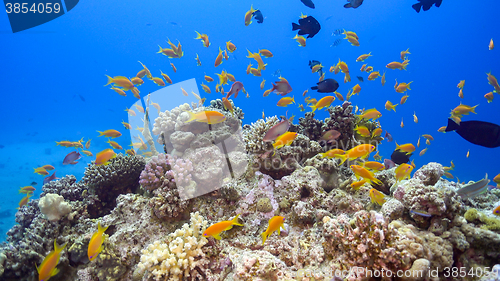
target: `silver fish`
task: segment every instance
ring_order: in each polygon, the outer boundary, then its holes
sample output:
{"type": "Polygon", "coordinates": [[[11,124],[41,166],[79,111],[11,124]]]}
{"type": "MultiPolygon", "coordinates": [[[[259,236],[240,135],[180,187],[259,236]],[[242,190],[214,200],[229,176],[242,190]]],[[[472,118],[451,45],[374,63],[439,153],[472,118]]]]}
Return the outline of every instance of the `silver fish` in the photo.
{"type": "Polygon", "coordinates": [[[56,172],[54,171],[55,172],[51,175],[44,178],[43,183],[44,184],[45,184],[53,180],[58,179],[60,179],[56,177],[56,172]]]}
{"type": "Polygon", "coordinates": [[[488,190],[488,185],[490,181],[487,177],[486,173],[486,177],[483,179],[474,183],[466,185],[459,189],[457,192],[458,195],[465,199],[469,198],[470,199],[476,197],[487,190],[488,190]]]}
{"type": "Polygon", "coordinates": [[[268,142],[276,140],[278,137],[288,131],[290,124],[289,120],[285,117],[282,121],[275,125],[270,129],[268,131],[264,137],[263,140],[264,142],[268,142]]]}

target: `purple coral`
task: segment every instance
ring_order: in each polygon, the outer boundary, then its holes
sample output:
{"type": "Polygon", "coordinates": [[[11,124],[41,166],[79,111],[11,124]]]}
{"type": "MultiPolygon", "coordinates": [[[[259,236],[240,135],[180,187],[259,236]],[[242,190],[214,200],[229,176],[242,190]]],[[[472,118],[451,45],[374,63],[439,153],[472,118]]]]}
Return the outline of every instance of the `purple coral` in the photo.
{"type": "Polygon", "coordinates": [[[146,164],[145,168],[141,173],[139,182],[146,190],[153,190],[177,183],[178,184],[184,184],[191,181],[191,173],[193,170],[192,162],[188,160],[175,157],[168,154],[160,154],[157,156],[153,156],[150,161],[146,164]]]}

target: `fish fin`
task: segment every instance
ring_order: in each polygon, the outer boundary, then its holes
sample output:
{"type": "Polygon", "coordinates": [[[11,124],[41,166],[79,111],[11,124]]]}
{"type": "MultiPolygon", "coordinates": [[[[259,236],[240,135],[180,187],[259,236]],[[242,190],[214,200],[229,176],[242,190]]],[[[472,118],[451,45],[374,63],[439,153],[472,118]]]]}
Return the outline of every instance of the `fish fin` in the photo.
{"type": "Polygon", "coordinates": [[[57,268],[53,268],[55,269],[51,272],[51,276],[55,276],[58,272],[59,273],[60,270],[57,268]]]}
{"type": "Polygon", "coordinates": [[[103,86],[106,86],[112,83],[113,83],[113,78],[108,75],[106,75],[108,79],[108,83],[105,85],[103,86]]]}
{"type": "Polygon", "coordinates": [[[351,8],[352,7],[351,3],[348,3],[344,5],[344,8],[351,8]]]}
{"type": "Polygon", "coordinates": [[[238,218],[240,214],[237,214],[235,218],[233,218],[232,223],[233,225],[242,226],[244,225],[242,224],[240,224],[238,220],[238,218]]]}
{"type": "Polygon", "coordinates": [[[218,240],[221,240],[221,238],[220,234],[215,234],[211,236],[218,240]]]}
{"type": "Polygon", "coordinates": [[[196,118],[195,113],[194,113],[190,111],[185,111],[189,114],[189,119],[186,121],[184,122],[187,123],[194,121],[196,118]]]}
{"type": "Polygon", "coordinates": [[[261,235],[263,240],[262,244],[263,246],[267,238],[267,232],[263,232],[261,235]]]}
{"type": "Polygon", "coordinates": [[[412,8],[418,13],[419,13],[422,6],[422,5],[421,3],[417,3],[413,5],[412,4],[412,8]]]}
{"type": "Polygon", "coordinates": [[[232,229],[233,225],[230,225],[223,230],[226,231],[232,229]]]}
{"type": "Polygon", "coordinates": [[[103,233],[107,230],[109,226],[105,227],[102,227],[100,224],[100,222],[98,222],[98,231],[102,233],[103,233]]]}
{"type": "Polygon", "coordinates": [[[311,87],[312,90],[317,90],[319,88],[316,86],[311,87]]]}
{"type": "Polygon", "coordinates": [[[460,125],[454,122],[452,119],[448,118],[448,124],[445,130],[445,132],[455,131],[456,130],[460,128],[460,125]]]}
{"type": "Polygon", "coordinates": [[[338,155],[338,158],[342,159],[341,160],[341,164],[340,162],[339,166],[343,164],[348,158],[347,155],[343,154],[345,155],[338,155]]]}
{"type": "Polygon", "coordinates": [[[297,23],[292,23],[292,31],[299,29],[300,29],[300,25],[296,24],[297,23]]]}

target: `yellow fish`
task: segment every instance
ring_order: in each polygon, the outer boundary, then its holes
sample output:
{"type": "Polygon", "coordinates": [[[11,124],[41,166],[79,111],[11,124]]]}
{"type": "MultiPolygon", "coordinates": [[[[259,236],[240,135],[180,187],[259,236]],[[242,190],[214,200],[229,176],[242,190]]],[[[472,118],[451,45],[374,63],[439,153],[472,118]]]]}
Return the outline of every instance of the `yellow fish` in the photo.
{"type": "Polygon", "coordinates": [[[190,112],[192,111],[187,111],[188,115],[189,113],[189,118],[186,122],[186,123],[194,121],[210,124],[215,124],[220,123],[224,121],[226,117],[221,113],[217,111],[201,111],[196,113],[190,112]]]}
{"type": "Polygon", "coordinates": [[[279,136],[278,137],[273,144],[273,146],[275,150],[287,145],[290,145],[294,140],[297,136],[297,133],[295,132],[285,132],[285,133],[279,136]]]}
{"type": "Polygon", "coordinates": [[[89,260],[91,261],[95,259],[103,249],[102,245],[104,241],[104,239],[103,235],[109,226],[104,228],[103,226],[102,228],[99,221],[98,226],[98,231],[94,233],[91,239],[90,240],[88,247],[88,252],[87,250],[89,260]]]}
{"type": "Polygon", "coordinates": [[[36,267],[38,272],[39,278],[38,276],[39,281],[45,281],[49,280],[52,276],[56,275],[59,271],[56,267],[59,261],[62,250],[65,248],[67,243],[59,247],[56,242],[56,238],[54,241],[54,250],[49,253],[44,259],[40,265],[36,267]]]}
{"type": "Polygon", "coordinates": [[[211,236],[218,240],[220,240],[221,239],[220,234],[221,232],[229,230],[235,225],[239,226],[243,226],[243,224],[240,224],[238,221],[239,214],[232,219],[233,220],[226,221],[222,221],[212,225],[205,230],[202,236],[209,237],[211,236]]]}
{"type": "Polygon", "coordinates": [[[380,205],[381,207],[385,202],[385,195],[379,191],[373,188],[369,190],[369,192],[371,200],[372,203],[376,203],[380,205]]]}
{"type": "Polygon", "coordinates": [[[105,149],[97,154],[96,156],[95,165],[105,165],[109,164],[109,160],[116,157],[116,153],[111,149],[105,149]]]}
{"type": "Polygon", "coordinates": [[[284,107],[285,107],[290,104],[293,103],[295,103],[294,98],[295,97],[284,97],[282,98],[278,101],[277,106],[284,107]]]}
{"type": "Polygon", "coordinates": [[[265,242],[268,237],[275,231],[279,232],[278,233],[279,236],[281,227],[284,231],[285,230],[284,223],[285,218],[282,216],[275,216],[269,220],[269,224],[267,230],[261,234],[263,241],[262,245],[264,245],[265,242]]]}

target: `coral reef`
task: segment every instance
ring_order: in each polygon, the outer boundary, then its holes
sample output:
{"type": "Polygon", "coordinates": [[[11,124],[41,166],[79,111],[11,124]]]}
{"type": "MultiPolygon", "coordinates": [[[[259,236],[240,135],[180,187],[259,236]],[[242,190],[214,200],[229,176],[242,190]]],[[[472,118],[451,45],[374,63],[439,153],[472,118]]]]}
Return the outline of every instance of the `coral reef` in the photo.
{"type": "Polygon", "coordinates": [[[133,192],[139,187],[139,177],[141,172],[145,166],[145,160],[142,156],[134,155],[136,156],[124,155],[120,153],[114,158],[110,160],[108,165],[95,165],[93,161],[86,169],[82,182],[88,186],[88,191],[90,195],[89,200],[91,201],[87,210],[92,218],[100,217],[110,212],[115,206],[115,201],[118,195],[133,192]]]}
{"type": "Polygon", "coordinates": [[[208,227],[206,220],[197,213],[191,214],[190,225],[184,224],[181,229],[177,229],[174,233],[169,234],[166,241],[156,241],[148,246],[142,253],[140,260],[134,273],[134,279],[142,275],[152,276],[157,280],[184,280],[190,277],[192,278],[199,273],[195,269],[203,266],[207,261],[203,259],[204,255],[202,248],[207,242],[207,239],[202,235],[202,231],[208,227]]]}

